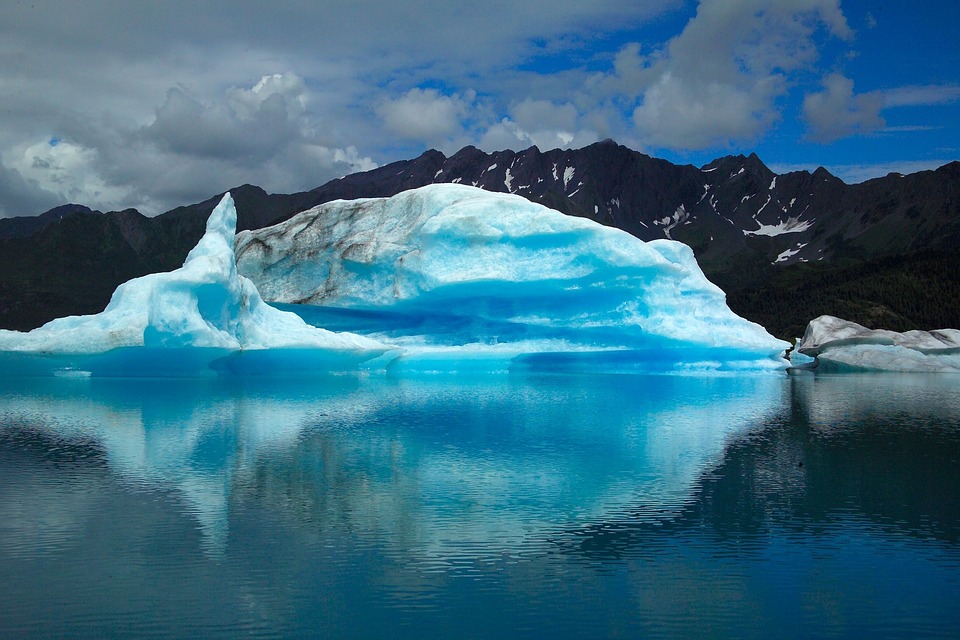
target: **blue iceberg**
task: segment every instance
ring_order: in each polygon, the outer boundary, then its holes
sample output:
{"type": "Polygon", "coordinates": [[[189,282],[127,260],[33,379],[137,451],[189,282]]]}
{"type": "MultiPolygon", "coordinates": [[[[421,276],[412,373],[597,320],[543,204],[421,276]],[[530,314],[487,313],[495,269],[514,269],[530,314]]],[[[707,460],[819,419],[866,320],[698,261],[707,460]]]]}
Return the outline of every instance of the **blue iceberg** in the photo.
{"type": "Polygon", "coordinates": [[[729,310],[723,292],[703,276],[689,247],[673,241],[643,242],[622,231],[564,215],[524,199],[457,185],[434,185],[388,198],[327,203],[271,228],[236,234],[236,210],[228,193],[209,217],[206,233],[178,270],[136,278],[118,287],[106,309],[97,315],[60,318],[28,333],[0,331],[0,375],[180,376],[237,374],[302,375],[353,372],[421,373],[425,372],[594,371],[658,372],[783,370],[786,344],[729,310]]]}
{"type": "Polygon", "coordinates": [[[58,374],[135,376],[212,374],[219,372],[262,373],[287,370],[297,373],[357,368],[358,363],[380,355],[389,349],[369,338],[347,333],[336,333],[309,325],[294,314],[271,307],[263,301],[255,286],[237,272],[233,248],[236,228],[236,209],[228,192],[209,217],[205,234],[187,257],[182,267],[171,272],[151,274],[119,285],[104,311],[95,315],[58,318],[28,333],[0,330],[0,373],[19,375],[58,374]]]}
{"type": "Polygon", "coordinates": [[[313,324],[357,331],[400,348],[374,364],[395,371],[506,370],[727,371],[784,369],[787,343],[770,336],[762,327],[737,316],[726,305],[724,293],[705,278],[688,246],[669,240],[644,242],[620,230],[560,213],[514,195],[493,193],[455,184],[439,184],[405,192],[394,197],[325,203],[274,227],[239,233],[236,249],[239,272],[252,280],[267,300],[294,311],[313,324]]]}

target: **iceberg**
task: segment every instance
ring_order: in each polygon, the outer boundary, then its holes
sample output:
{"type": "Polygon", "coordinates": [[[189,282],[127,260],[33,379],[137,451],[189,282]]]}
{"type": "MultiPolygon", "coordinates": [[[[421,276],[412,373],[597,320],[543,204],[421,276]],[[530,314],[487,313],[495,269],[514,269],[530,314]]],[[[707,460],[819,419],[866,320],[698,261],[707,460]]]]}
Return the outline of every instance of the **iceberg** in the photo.
{"type": "Polygon", "coordinates": [[[106,309],[99,314],[60,318],[28,333],[0,330],[0,375],[180,376],[238,374],[318,374],[367,371],[406,372],[606,371],[661,372],[781,370],[788,365],[782,356],[788,344],[769,335],[762,327],[738,317],[726,306],[724,293],[704,277],[689,247],[666,239],[645,243],[624,232],[557,212],[521,198],[458,185],[433,185],[388,198],[333,202],[311,209],[275,227],[236,235],[236,209],[228,193],[209,217],[205,234],[178,270],[136,278],[118,287],[106,309]]]}
{"type": "Polygon", "coordinates": [[[925,372],[960,372],[960,330],[948,329],[929,331],[914,330],[901,333],[887,330],[873,330],[853,322],[827,315],[823,315],[810,322],[798,347],[800,354],[815,358],[814,362],[803,367],[830,372],[858,371],[925,372]]]}
{"type": "Polygon", "coordinates": [[[239,273],[252,280],[266,300],[296,312],[311,323],[354,330],[403,349],[381,363],[391,370],[557,370],[702,371],[783,370],[787,363],[782,357],[789,344],[770,335],[760,326],[737,316],[727,307],[724,292],[705,278],[688,246],[669,240],[644,242],[620,230],[557,212],[515,195],[493,193],[457,184],[436,184],[384,198],[329,202],[272,227],[237,234],[236,254],[239,273]]]}
{"type": "Polygon", "coordinates": [[[188,255],[182,267],[171,272],[151,274],[128,281],[117,288],[105,310],[99,314],[58,318],[28,333],[0,330],[0,372],[20,374],[82,374],[138,376],[236,372],[251,373],[291,369],[296,372],[355,369],[359,362],[380,356],[389,348],[367,337],[348,333],[336,333],[306,324],[298,315],[267,306],[251,281],[237,273],[234,250],[237,211],[228,192],[208,218],[205,234],[188,255]]]}

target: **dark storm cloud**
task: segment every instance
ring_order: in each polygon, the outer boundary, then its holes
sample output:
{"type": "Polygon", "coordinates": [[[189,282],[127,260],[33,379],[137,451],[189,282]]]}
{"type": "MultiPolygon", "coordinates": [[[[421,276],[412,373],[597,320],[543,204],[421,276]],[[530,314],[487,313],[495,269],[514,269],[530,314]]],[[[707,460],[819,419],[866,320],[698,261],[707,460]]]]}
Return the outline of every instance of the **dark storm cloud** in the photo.
{"type": "Polygon", "coordinates": [[[31,183],[23,178],[16,170],[9,169],[0,164],[0,192],[3,198],[3,208],[8,217],[40,213],[63,203],[58,195],[45,190],[35,183],[31,183]]]}

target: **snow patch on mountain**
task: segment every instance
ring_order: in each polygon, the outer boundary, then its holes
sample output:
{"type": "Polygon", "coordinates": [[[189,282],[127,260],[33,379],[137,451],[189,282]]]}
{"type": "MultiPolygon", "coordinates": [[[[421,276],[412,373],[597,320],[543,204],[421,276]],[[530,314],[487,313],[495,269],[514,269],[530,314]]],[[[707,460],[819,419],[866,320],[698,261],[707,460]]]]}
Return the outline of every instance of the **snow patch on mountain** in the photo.
{"type": "Polygon", "coordinates": [[[755,230],[743,230],[744,236],[776,236],[791,233],[796,233],[805,231],[812,227],[816,220],[810,220],[802,221],[797,217],[790,217],[774,225],[767,225],[758,222],[759,228],[755,230]]]}
{"type": "Polygon", "coordinates": [[[682,203],[674,212],[671,216],[667,216],[659,220],[655,220],[654,225],[663,226],[663,231],[666,237],[672,240],[671,233],[672,230],[684,222],[688,221],[689,215],[684,205],[682,203]]]}
{"type": "Polygon", "coordinates": [[[768,197],[765,203],[760,208],[757,212],[754,217],[755,217],[759,216],[762,212],[770,203],[772,199],[772,196],[768,195],[768,197]]]}
{"type": "Polygon", "coordinates": [[[790,258],[798,254],[803,247],[807,246],[807,243],[798,243],[794,248],[789,248],[780,253],[777,257],[772,264],[780,263],[781,262],[786,262],[790,258]]]}

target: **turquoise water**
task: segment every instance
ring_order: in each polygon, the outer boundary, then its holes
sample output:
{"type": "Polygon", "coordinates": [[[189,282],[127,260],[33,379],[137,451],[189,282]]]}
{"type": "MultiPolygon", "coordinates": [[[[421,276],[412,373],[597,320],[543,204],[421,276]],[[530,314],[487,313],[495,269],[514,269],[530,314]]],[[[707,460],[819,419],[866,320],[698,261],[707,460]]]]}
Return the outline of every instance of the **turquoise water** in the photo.
{"type": "Polygon", "coordinates": [[[721,637],[953,637],[960,625],[960,381],[950,376],[651,376],[507,375],[476,379],[444,377],[216,380],[0,379],[0,638],[201,637],[458,637],[476,638],[721,637]]]}

